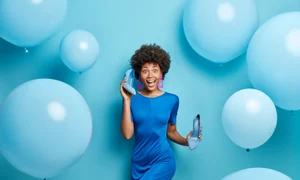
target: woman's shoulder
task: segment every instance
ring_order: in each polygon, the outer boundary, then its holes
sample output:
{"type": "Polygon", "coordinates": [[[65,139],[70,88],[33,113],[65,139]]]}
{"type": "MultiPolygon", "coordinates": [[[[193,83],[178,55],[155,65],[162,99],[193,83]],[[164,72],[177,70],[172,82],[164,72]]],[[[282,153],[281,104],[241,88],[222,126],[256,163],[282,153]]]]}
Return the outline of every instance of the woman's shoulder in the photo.
{"type": "Polygon", "coordinates": [[[177,101],[178,100],[179,100],[178,94],[177,96],[175,93],[173,93],[165,91],[165,94],[170,97],[177,101]]]}

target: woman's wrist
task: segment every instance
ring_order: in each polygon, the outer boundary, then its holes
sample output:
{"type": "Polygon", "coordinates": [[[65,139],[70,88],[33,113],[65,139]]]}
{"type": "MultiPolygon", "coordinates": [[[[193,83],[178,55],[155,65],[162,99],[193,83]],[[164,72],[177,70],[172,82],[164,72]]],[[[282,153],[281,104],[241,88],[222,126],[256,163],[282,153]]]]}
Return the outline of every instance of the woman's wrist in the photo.
{"type": "Polygon", "coordinates": [[[131,99],[132,98],[123,98],[125,104],[126,103],[130,103],[131,99]]]}
{"type": "Polygon", "coordinates": [[[185,146],[188,146],[188,138],[185,138],[185,146]]]}

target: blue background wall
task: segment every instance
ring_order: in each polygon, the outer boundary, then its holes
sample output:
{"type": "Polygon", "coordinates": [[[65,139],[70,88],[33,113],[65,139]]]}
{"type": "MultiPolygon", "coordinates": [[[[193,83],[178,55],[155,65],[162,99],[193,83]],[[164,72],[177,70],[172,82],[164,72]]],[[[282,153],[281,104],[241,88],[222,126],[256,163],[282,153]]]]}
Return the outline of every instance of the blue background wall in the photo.
{"type": "MultiPolygon", "coordinates": [[[[218,180],[226,175],[241,169],[253,167],[264,167],[274,169],[284,173],[294,179],[300,179],[298,171],[300,160],[300,131],[299,111],[292,113],[278,108],[278,125],[271,139],[264,145],[247,153],[244,149],[240,148],[231,142],[224,132],[221,121],[221,112],[226,99],[238,90],[252,86],[248,78],[245,60],[245,54],[222,67],[208,62],[195,53],[188,44],[183,33],[182,22],[183,10],[186,0],[125,0],[84,0],[70,0],[68,14],[64,24],[54,36],[37,47],[29,49],[29,53],[25,53],[24,49],[11,45],[0,38],[0,102],[2,102],[13,89],[22,83],[37,78],[51,78],[63,81],[71,85],[79,91],[89,104],[93,118],[93,135],[89,146],[85,154],[79,162],[52,180],[58,180],[109,179],[113,180],[130,179],[130,156],[134,140],[127,141],[123,139],[119,130],[121,118],[121,97],[119,93],[119,84],[129,66],[128,60],[137,48],[144,43],[157,43],[170,52],[172,59],[172,65],[169,73],[166,77],[164,90],[177,94],[180,98],[180,108],[178,114],[178,130],[184,137],[191,129],[191,122],[196,113],[201,113],[204,124],[203,141],[196,150],[191,151],[186,147],[172,144],[177,160],[177,170],[174,179],[197,179],[218,180]],[[84,29],[94,34],[100,45],[100,58],[93,68],[81,75],[74,73],[64,66],[60,59],[58,49],[61,38],[67,33],[76,29],[84,29]]],[[[300,10],[300,0],[256,0],[260,16],[260,24],[277,14],[294,10],[300,10]]],[[[19,180],[33,180],[34,178],[20,172],[9,164],[4,158],[0,155],[0,179],[19,180]]]]}

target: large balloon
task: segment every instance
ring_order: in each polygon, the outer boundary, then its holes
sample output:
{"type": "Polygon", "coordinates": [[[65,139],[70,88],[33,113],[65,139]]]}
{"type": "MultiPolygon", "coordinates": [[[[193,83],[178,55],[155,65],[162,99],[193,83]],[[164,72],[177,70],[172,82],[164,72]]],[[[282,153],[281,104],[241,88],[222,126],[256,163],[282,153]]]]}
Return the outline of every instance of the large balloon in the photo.
{"type": "Polygon", "coordinates": [[[183,20],[184,32],[188,42],[196,52],[205,58],[215,63],[225,63],[230,61],[244,53],[252,36],[258,27],[258,12],[254,0],[229,0],[225,1],[221,0],[189,0],[185,6],[183,20]]]}
{"type": "Polygon", "coordinates": [[[257,31],[250,42],[247,54],[247,62],[249,78],[254,87],[266,93],[272,100],[276,106],[286,110],[300,110],[300,98],[299,94],[300,90],[300,23],[300,12],[288,12],[275,16],[262,25],[257,31]]]}
{"type": "Polygon", "coordinates": [[[228,175],[221,179],[222,180],[292,180],[291,178],[284,174],[278,171],[276,171],[272,169],[265,168],[261,168],[257,167],[258,168],[251,168],[240,170],[231,174],[228,175]]]}
{"type": "Polygon", "coordinates": [[[90,69],[96,62],[99,56],[99,45],[97,39],[89,32],[82,30],[74,30],[66,35],[62,40],[60,44],[60,55],[62,60],[67,67],[72,70],[72,71],[81,73],[90,69]]]}
{"type": "Polygon", "coordinates": [[[277,115],[276,108],[271,99],[267,95],[262,92],[255,89],[244,89],[234,93],[226,102],[223,109],[222,116],[222,121],[224,129],[229,138],[236,144],[241,147],[246,149],[250,149],[258,147],[265,143],[272,135],[275,130],[277,123],[277,115]]]}
{"type": "Polygon", "coordinates": [[[14,167],[27,174],[39,178],[47,178],[55,176],[64,170],[70,167],[80,159],[88,147],[92,133],[92,120],[88,105],[82,96],[72,87],[60,81],[49,79],[36,79],[24,83],[19,86],[9,94],[1,106],[0,111],[0,149],[3,155],[14,167]]]}
{"type": "Polygon", "coordinates": [[[0,37],[9,42],[17,46],[24,47],[32,47],[37,45],[41,43],[51,37],[58,29],[64,21],[67,11],[67,0],[0,0],[0,37]]]}

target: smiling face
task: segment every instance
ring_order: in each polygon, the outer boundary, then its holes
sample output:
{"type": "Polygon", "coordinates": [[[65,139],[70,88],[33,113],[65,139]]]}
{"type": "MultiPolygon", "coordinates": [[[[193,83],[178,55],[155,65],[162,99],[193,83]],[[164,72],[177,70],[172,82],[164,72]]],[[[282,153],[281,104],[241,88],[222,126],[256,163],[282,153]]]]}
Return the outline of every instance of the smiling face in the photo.
{"type": "Polygon", "coordinates": [[[140,74],[140,79],[144,85],[144,88],[149,91],[153,91],[158,89],[158,84],[162,76],[162,73],[159,65],[158,64],[150,63],[146,63],[142,66],[140,74]]]}

